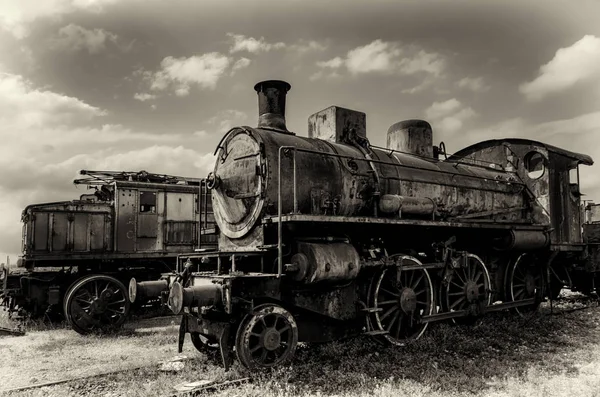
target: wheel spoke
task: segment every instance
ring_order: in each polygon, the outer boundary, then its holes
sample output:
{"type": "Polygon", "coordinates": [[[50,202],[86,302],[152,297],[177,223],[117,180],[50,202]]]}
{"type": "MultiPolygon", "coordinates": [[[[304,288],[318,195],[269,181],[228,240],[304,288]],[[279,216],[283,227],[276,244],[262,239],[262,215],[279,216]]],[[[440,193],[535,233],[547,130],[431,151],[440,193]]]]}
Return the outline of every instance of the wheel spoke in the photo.
{"type": "Polygon", "coordinates": [[[396,334],[396,339],[400,339],[400,331],[402,327],[402,320],[404,317],[405,316],[400,316],[400,318],[398,320],[398,324],[397,326],[395,336],[396,334]]]}
{"type": "Polygon", "coordinates": [[[411,288],[414,290],[415,290],[419,283],[425,276],[424,274],[420,274],[419,278],[415,281],[417,282],[411,284],[411,288]]]}
{"type": "Polygon", "coordinates": [[[379,289],[379,290],[389,295],[391,295],[395,297],[399,297],[399,294],[397,293],[395,293],[386,289],[382,288],[379,289]]]}
{"type": "Polygon", "coordinates": [[[464,296],[460,298],[455,301],[454,302],[450,307],[451,310],[458,305],[464,301],[465,301],[465,297],[464,296]]]}
{"type": "Polygon", "coordinates": [[[393,325],[396,321],[400,315],[400,313],[398,310],[392,319],[385,327],[385,328],[389,333],[391,330],[393,325]]]}
{"type": "Polygon", "coordinates": [[[380,302],[378,302],[378,305],[384,305],[397,303],[399,301],[396,299],[392,300],[388,300],[380,302]]]}
{"type": "Polygon", "coordinates": [[[389,309],[380,317],[380,321],[382,321],[395,311],[399,309],[398,308],[397,306],[394,306],[389,309]]]}
{"type": "MultiPolygon", "coordinates": [[[[455,269],[453,273],[453,276],[455,275],[457,276],[461,283],[465,284],[466,283],[466,279],[461,276],[460,274],[463,269],[462,268],[460,269],[455,269]]],[[[463,270],[463,274],[464,276],[464,272],[463,270]]]]}
{"type": "Polygon", "coordinates": [[[267,357],[268,351],[267,349],[263,349],[263,351],[261,355],[260,359],[262,363],[266,363],[266,359],[267,357]]]}

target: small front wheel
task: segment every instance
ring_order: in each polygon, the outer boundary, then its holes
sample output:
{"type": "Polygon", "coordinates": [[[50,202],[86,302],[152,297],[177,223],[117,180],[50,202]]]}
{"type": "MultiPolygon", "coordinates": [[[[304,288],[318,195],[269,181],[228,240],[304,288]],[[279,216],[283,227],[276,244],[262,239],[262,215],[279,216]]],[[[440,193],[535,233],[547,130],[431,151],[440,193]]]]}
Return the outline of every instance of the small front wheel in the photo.
{"type": "Polygon", "coordinates": [[[238,359],[242,365],[249,369],[269,368],[288,363],[294,356],[298,340],[298,332],[297,325],[291,313],[278,305],[270,304],[264,304],[258,306],[242,320],[237,332],[235,348],[238,359]]]}

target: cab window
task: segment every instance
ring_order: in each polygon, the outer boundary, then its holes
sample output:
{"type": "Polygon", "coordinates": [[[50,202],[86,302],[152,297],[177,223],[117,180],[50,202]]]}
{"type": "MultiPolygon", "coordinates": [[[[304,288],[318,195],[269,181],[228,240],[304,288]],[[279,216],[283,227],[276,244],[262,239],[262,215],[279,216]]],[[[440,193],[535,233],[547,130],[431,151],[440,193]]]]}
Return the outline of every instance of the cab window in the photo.
{"type": "Polygon", "coordinates": [[[140,213],[156,213],[156,202],[157,200],[156,196],[156,192],[140,191],[139,210],[140,213]]]}
{"type": "Polygon", "coordinates": [[[546,168],[546,160],[544,156],[540,153],[535,151],[527,154],[524,160],[524,164],[527,172],[528,177],[532,179],[538,179],[543,176],[546,168]]]}

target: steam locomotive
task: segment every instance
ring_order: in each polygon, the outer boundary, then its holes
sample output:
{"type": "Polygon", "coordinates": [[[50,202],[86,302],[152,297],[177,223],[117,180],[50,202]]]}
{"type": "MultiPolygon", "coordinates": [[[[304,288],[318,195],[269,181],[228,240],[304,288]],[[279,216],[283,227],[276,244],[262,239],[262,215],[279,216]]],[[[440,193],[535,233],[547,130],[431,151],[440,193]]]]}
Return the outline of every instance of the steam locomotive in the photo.
{"type": "Polygon", "coordinates": [[[473,319],[488,312],[510,309],[522,314],[536,309],[543,299],[556,297],[564,285],[592,295],[599,269],[600,224],[584,222],[579,185],[578,165],[593,165],[591,157],[528,139],[502,139],[480,142],[449,156],[443,144],[434,147],[431,125],[423,120],[404,120],[389,127],[386,148],[369,144],[364,113],[333,106],[308,117],[308,139],[287,130],[284,114],[289,83],[265,80],[254,87],[258,95],[259,114],[258,127],[237,126],[224,135],[216,150],[217,162],[206,183],[211,192],[219,249],[180,255],[177,272],[155,281],[129,281],[130,300],[160,295],[174,314],[182,314],[179,348],[188,332],[195,347],[202,352],[220,354],[226,369],[231,363],[232,351],[243,366],[250,368],[273,367],[291,361],[298,342],[323,342],[364,333],[397,347],[422,335],[431,321],[473,319]]]}
{"type": "Polygon", "coordinates": [[[91,194],[83,194],[78,200],[30,205],[22,212],[23,230],[23,248],[15,269],[0,268],[0,300],[11,314],[36,318],[47,316],[54,319],[64,316],[75,331],[82,334],[100,330],[113,329],[125,323],[130,311],[126,285],[132,276],[149,281],[175,270],[177,254],[190,251],[195,248],[216,246],[216,237],[210,234],[200,235],[199,230],[213,227],[212,205],[208,200],[202,201],[200,191],[206,187],[202,179],[155,174],[144,171],[134,172],[92,171],[82,170],[84,177],[73,182],[78,185],[85,185],[96,190],[91,194]]]}

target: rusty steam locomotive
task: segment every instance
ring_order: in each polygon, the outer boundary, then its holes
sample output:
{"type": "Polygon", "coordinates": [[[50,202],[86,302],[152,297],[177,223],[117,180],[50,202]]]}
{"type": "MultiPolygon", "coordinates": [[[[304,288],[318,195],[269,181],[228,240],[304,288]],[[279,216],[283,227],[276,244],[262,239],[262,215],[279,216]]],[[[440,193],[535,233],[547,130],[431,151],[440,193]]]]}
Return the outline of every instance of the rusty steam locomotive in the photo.
{"type": "Polygon", "coordinates": [[[372,146],[367,138],[365,113],[333,106],[308,117],[308,139],[287,130],[284,115],[288,82],[264,81],[254,87],[258,94],[259,126],[232,128],[217,145],[215,170],[208,177],[218,238],[218,249],[180,255],[177,272],[156,281],[130,282],[129,295],[132,300],[161,295],[173,313],[181,314],[180,347],[187,332],[198,351],[219,353],[227,368],[233,351],[242,365],[251,368],[271,367],[291,360],[299,341],[326,341],[359,334],[369,335],[396,346],[422,335],[430,322],[477,316],[487,312],[511,309],[521,313],[534,310],[547,297],[555,297],[564,285],[592,294],[598,269],[598,224],[584,224],[579,189],[578,165],[593,165],[591,157],[527,139],[488,139],[447,156],[444,145],[433,146],[431,124],[421,120],[402,121],[389,127],[386,148],[372,146]]]}
{"type": "Polygon", "coordinates": [[[200,237],[200,228],[207,229],[213,227],[212,204],[203,200],[199,190],[206,188],[203,180],[142,172],[81,171],[84,177],[73,182],[78,185],[86,185],[96,190],[93,194],[82,194],[79,200],[29,205],[23,212],[23,248],[16,269],[0,268],[0,299],[10,312],[25,316],[38,317],[48,314],[53,318],[63,315],[75,331],[83,334],[92,331],[118,327],[125,321],[130,311],[126,285],[131,277],[152,280],[175,270],[177,255],[199,247],[216,246],[216,236],[207,234],[200,237]]]}

